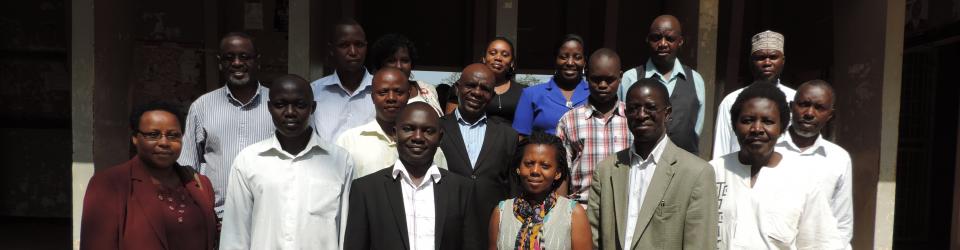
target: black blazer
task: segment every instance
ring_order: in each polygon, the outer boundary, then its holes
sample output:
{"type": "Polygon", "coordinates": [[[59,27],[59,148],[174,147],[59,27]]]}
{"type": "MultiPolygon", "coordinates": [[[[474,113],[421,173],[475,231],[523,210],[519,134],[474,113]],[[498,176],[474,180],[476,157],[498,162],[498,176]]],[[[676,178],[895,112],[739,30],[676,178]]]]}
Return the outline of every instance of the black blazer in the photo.
{"type": "MultiPolygon", "coordinates": [[[[402,193],[400,176],[395,179],[392,175],[393,166],[353,181],[349,198],[349,211],[347,215],[348,221],[345,233],[344,248],[349,250],[386,249],[410,249],[402,193]]],[[[437,249],[478,249],[480,240],[474,230],[477,219],[469,212],[472,205],[472,187],[467,179],[453,174],[446,170],[440,168],[441,180],[434,185],[436,212],[435,245],[437,249]]]]}
{"type": "MultiPolygon", "coordinates": [[[[518,134],[511,126],[495,119],[488,119],[482,147],[477,160],[476,169],[471,166],[468,154],[455,114],[450,114],[441,118],[441,126],[444,130],[444,135],[441,141],[441,148],[444,152],[450,172],[469,178],[474,184],[476,207],[474,212],[479,220],[485,222],[479,224],[477,229],[483,239],[487,239],[489,220],[491,213],[498,203],[515,195],[520,188],[516,185],[513,162],[518,140],[518,134]]],[[[487,241],[485,240],[480,243],[486,246],[487,241]]]]}
{"type": "Polygon", "coordinates": [[[518,187],[513,186],[514,180],[513,170],[515,166],[512,166],[517,145],[518,135],[516,131],[507,124],[494,120],[488,120],[482,147],[477,160],[476,168],[471,166],[466,147],[455,116],[453,114],[442,117],[441,124],[444,130],[444,135],[441,141],[441,148],[444,152],[449,171],[473,180],[475,186],[476,202],[482,209],[488,219],[493,208],[502,200],[509,198],[516,193],[518,187]]]}

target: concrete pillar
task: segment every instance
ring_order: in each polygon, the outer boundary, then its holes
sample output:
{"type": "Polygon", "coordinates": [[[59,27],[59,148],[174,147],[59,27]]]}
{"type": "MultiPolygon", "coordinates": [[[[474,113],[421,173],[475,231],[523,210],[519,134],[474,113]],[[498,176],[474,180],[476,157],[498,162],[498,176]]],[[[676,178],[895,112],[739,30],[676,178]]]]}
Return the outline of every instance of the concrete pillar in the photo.
{"type": "Polygon", "coordinates": [[[718,90],[717,85],[717,55],[719,0],[699,0],[698,37],[696,46],[697,70],[703,78],[705,82],[705,111],[704,124],[700,135],[699,154],[703,159],[710,159],[712,152],[715,118],[716,120],[716,109],[719,103],[715,96],[718,90]]]}
{"type": "Polygon", "coordinates": [[[128,132],[129,97],[128,74],[132,59],[133,9],[131,1],[117,0],[77,0],[71,2],[71,39],[72,129],[73,151],[72,176],[73,196],[73,229],[74,249],[79,247],[79,230],[83,196],[88,181],[95,169],[103,169],[123,162],[129,159],[130,134],[128,132]]]}
{"type": "Polygon", "coordinates": [[[888,0],[878,3],[872,0],[852,0],[848,1],[834,1],[834,48],[844,48],[834,50],[834,77],[833,82],[837,95],[835,119],[837,143],[849,151],[853,161],[855,228],[853,243],[854,249],[892,249],[892,244],[898,128],[903,44],[904,0],[888,0]]]}
{"type": "Polygon", "coordinates": [[[311,46],[313,41],[311,34],[312,29],[311,22],[311,0],[290,0],[288,13],[290,17],[289,22],[289,31],[288,36],[289,40],[288,49],[288,73],[298,75],[308,80],[308,81],[322,77],[322,65],[317,73],[313,71],[312,55],[317,52],[312,50],[323,50],[324,46],[311,46]]]}
{"type": "MultiPolygon", "coordinates": [[[[518,18],[519,8],[518,10],[519,3],[515,0],[497,0],[495,8],[496,16],[495,23],[495,30],[496,36],[503,36],[513,41],[514,45],[518,47],[514,51],[520,51],[519,46],[520,46],[518,34],[518,18]]],[[[479,51],[484,51],[485,47],[478,50],[479,51]]],[[[486,46],[485,41],[482,46],[486,46]]]]}

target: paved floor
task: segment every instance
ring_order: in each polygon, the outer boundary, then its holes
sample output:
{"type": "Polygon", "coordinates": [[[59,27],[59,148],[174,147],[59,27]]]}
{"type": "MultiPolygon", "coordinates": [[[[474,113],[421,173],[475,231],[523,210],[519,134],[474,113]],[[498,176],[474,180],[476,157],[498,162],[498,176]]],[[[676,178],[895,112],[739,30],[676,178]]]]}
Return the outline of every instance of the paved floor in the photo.
{"type": "Polygon", "coordinates": [[[0,217],[0,241],[3,250],[39,250],[54,249],[58,250],[71,249],[71,237],[72,232],[71,227],[72,220],[69,218],[41,218],[19,217],[0,217]]]}

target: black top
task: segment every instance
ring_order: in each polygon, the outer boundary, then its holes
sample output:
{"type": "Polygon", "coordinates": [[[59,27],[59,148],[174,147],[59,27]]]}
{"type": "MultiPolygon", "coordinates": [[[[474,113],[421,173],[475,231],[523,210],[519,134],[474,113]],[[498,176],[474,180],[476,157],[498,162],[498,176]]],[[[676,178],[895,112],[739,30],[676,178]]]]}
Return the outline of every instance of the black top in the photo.
{"type": "MultiPolygon", "coordinates": [[[[512,81],[510,88],[505,92],[499,95],[495,94],[486,108],[486,114],[488,118],[507,124],[512,124],[518,103],[523,90],[526,86],[512,81]]],[[[449,98],[449,102],[458,103],[458,99],[456,91],[451,87],[451,92],[448,94],[449,98]]]]}
{"type": "Polygon", "coordinates": [[[496,119],[507,124],[512,124],[517,106],[521,95],[523,91],[522,90],[527,86],[512,82],[508,90],[502,94],[494,95],[486,107],[486,111],[488,118],[496,119]]]}

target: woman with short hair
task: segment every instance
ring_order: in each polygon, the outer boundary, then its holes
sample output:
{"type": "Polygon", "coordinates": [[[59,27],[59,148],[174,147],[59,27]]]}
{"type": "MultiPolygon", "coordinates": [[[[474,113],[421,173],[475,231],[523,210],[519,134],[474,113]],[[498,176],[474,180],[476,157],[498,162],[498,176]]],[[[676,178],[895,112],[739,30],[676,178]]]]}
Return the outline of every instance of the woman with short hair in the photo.
{"type": "Polygon", "coordinates": [[[215,249],[219,232],[213,208],[214,194],[210,181],[190,167],[178,165],[176,161],[180,154],[184,116],[177,106],[165,103],[150,103],[136,109],[130,117],[131,139],[138,154],[125,163],[106,169],[95,174],[89,182],[83,202],[80,237],[80,249],[215,249]]]}
{"type": "Polygon", "coordinates": [[[565,159],[566,153],[561,141],[558,137],[540,132],[536,132],[521,142],[517,150],[515,162],[515,169],[522,191],[517,198],[501,201],[493,212],[490,220],[489,249],[592,249],[591,229],[584,209],[574,201],[557,194],[556,190],[567,177],[569,170],[565,159]]]}

